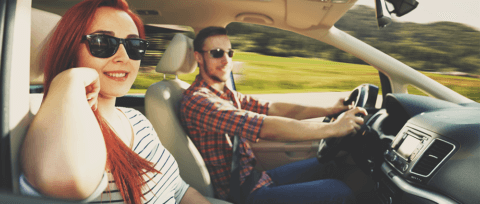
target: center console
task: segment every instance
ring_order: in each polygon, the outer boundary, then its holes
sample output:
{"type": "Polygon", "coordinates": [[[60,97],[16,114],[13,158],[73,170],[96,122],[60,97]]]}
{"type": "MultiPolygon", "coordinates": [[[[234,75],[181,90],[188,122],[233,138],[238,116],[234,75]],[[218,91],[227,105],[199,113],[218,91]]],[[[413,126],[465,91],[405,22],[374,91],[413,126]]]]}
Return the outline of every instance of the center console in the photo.
{"type": "Polygon", "coordinates": [[[382,173],[380,178],[376,185],[376,190],[380,203],[458,203],[451,199],[438,193],[428,190],[427,186],[428,182],[445,160],[455,151],[457,147],[454,142],[435,133],[414,125],[407,123],[400,131],[391,143],[391,145],[383,154],[385,162],[381,165],[380,169],[382,173]]]}

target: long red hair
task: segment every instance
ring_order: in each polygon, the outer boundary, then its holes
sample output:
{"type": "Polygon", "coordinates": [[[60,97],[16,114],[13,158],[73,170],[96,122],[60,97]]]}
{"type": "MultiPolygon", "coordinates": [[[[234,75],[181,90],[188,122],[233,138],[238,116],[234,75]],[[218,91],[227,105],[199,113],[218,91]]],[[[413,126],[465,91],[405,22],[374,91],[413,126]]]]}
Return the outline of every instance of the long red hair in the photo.
{"type": "MultiPolygon", "coordinates": [[[[126,12],[132,18],[136,25],[140,37],[145,39],[144,27],[142,22],[139,17],[130,10],[125,0],[84,0],[71,8],[67,11],[59,22],[56,29],[51,37],[44,50],[45,55],[43,60],[44,74],[44,98],[48,93],[49,87],[54,77],[63,71],[74,67],[77,62],[77,56],[83,36],[92,23],[94,15],[98,7],[111,7],[126,12]]],[[[141,198],[144,198],[142,190],[146,183],[142,177],[146,172],[157,173],[161,173],[154,168],[154,164],[141,157],[124,144],[122,140],[118,138],[115,132],[105,119],[100,115],[98,111],[93,111],[96,117],[102,131],[106,145],[107,153],[107,166],[113,175],[116,184],[122,196],[127,203],[141,203],[141,198]]]]}

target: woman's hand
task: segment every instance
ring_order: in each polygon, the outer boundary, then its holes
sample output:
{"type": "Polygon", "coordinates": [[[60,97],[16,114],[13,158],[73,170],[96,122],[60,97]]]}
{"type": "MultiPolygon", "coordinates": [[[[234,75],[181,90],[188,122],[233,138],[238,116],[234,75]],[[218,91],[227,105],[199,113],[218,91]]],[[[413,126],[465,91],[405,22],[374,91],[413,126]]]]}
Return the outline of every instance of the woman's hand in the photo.
{"type": "MultiPolygon", "coordinates": [[[[100,84],[97,71],[94,70],[94,74],[92,73],[91,72],[91,76],[87,77],[85,81],[84,81],[86,96],[88,102],[92,110],[97,110],[98,106],[98,96],[100,89],[100,84]]],[[[88,69],[90,68],[78,68],[81,69],[88,69]]],[[[93,69],[89,69],[91,70],[93,70],[93,69]]]]}
{"type": "Polygon", "coordinates": [[[95,111],[98,107],[98,96],[100,89],[100,84],[98,72],[94,69],[82,67],[78,68],[72,68],[64,71],[56,76],[52,81],[50,87],[51,91],[55,91],[59,89],[70,85],[75,86],[80,86],[84,88],[84,94],[90,107],[95,111]]]}

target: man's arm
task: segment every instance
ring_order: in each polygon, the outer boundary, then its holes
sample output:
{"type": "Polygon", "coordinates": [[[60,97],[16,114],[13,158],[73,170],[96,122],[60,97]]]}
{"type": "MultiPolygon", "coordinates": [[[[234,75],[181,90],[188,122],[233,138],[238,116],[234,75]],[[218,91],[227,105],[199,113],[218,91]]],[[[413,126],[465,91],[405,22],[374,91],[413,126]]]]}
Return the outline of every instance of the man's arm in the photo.
{"type": "Polygon", "coordinates": [[[261,127],[259,136],[261,139],[277,141],[302,141],[317,140],[332,137],[340,137],[356,133],[364,122],[363,118],[354,116],[359,113],[366,115],[367,113],[365,109],[361,108],[354,108],[340,115],[334,123],[328,123],[308,122],[284,117],[274,116],[266,116],[261,127]]]}
{"type": "Polygon", "coordinates": [[[187,204],[191,203],[200,204],[211,204],[207,199],[196,190],[194,188],[190,187],[189,187],[186,192],[181,201],[180,200],[180,204],[187,204]]]}
{"type": "Polygon", "coordinates": [[[343,104],[344,99],[340,99],[331,107],[321,107],[305,106],[296,104],[277,102],[271,102],[268,111],[267,115],[272,116],[279,116],[294,119],[300,120],[314,118],[323,117],[336,114],[349,108],[343,104]]]}

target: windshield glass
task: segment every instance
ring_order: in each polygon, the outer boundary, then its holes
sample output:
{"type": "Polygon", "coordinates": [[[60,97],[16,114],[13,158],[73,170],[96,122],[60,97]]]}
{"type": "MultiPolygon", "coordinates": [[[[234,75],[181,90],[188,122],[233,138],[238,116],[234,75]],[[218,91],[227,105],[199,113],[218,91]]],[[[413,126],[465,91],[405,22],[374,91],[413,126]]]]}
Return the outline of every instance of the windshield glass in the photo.
{"type": "MultiPolygon", "coordinates": [[[[480,23],[476,19],[480,18],[478,14],[479,2],[468,0],[460,4],[442,0],[436,1],[420,1],[416,9],[401,17],[397,17],[392,13],[393,23],[379,30],[375,17],[374,1],[359,0],[356,5],[345,14],[334,26],[369,44],[457,92],[475,101],[480,102],[480,95],[478,91],[480,87],[480,23]]],[[[426,95],[413,87],[409,87],[409,93],[426,95]]],[[[392,6],[388,4],[391,11],[392,6]]]]}
{"type": "MultiPolygon", "coordinates": [[[[360,84],[369,83],[376,85],[381,88],[378,71],[363,61],[350,54],[322,42],[291,32],[260,25],[234,22],[227,26],[228,34],[235,52],[233,59],[235,66],[233,70],[237,90],[247,94],[314,92],[348,92],[360,84]]],[[[374,5],[363,5],[361,0],[334,25],[338,28],[391,56],[455,91],[475,101],[480,102],[480,65],[480,30],[470,25],[447,21],[428,23],[402,22],[392,14],[393,23],[379,30],[375,17],[374,5]]],[[[147,32],[147,36],[152,43],[142,63],[141,72],[130,93],[144,93],[150,84],[163,79],[163,74],[154,73],[154,68],[175,32],[182,32],[193,39],[193,29],[164,32],[156,31],[147,32]]],[[[187,75],[180,75],[179,78],[189,83],[193,82],[198,69],[194,73],[187,75]]],[[[407,91],[411,94],[428,95],[410,85],[407,91]]],[[[429,6],[424,1],[416,9],[422,11],[423,6],[429,6]]],[[[402,18],[415,14],[415,10],[410,13],[406,14],[402,18]]],[[[168,79],[176,76],[167,76],[168,79]]]]}

